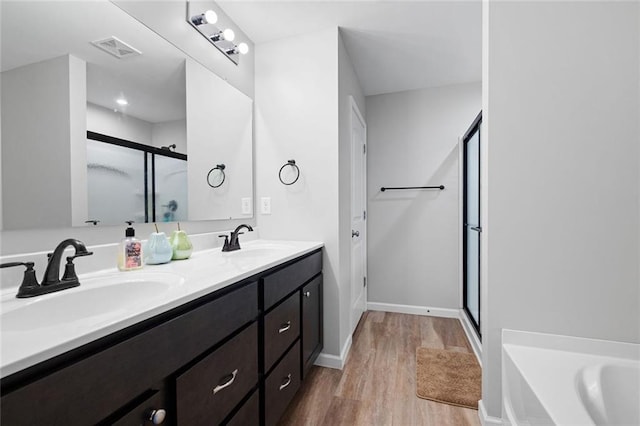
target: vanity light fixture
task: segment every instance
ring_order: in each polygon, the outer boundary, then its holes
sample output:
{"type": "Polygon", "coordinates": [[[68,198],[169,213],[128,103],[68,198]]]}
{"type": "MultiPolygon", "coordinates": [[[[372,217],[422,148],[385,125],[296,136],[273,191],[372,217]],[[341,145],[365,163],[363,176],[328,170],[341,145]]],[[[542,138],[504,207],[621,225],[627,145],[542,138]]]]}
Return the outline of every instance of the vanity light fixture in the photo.
{"type": "Polygon", "coordinates": [[[212,10],[208,10],[203,13],[193,11],[191,2],[187,2],[187,22],[211,43],[221,52],[237,65],[239,62],[239,55],[248,53],[249,47],[247,43],[243,42],[236,44],[234,43],[235,35],[234,31],[230,27],[223,30],[218,20],[218,15],[212,10]]]}

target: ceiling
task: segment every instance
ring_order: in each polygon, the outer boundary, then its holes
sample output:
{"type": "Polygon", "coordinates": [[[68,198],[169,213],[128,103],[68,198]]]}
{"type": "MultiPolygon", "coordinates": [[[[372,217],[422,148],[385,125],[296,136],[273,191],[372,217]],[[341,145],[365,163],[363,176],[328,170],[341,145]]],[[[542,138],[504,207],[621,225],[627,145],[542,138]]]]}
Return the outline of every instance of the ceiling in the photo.
{"type": "Polygon", "coordinates": [[[371,95],[423,88],[481,81],[481,0],[464,1],[253,1],[217,0],[218,4],[251,39],[259,50],[259,45],[279,39],[339,26],[344,43],[365,94],[371,95]]]}
{"type": "Polygon", "coordinates": [[[3,1],[2,5],[0,46],[2,71],[70,54],[87,62],[87,101],[153,123],[184,119],[186,106],[184,67],[185,55],[179,50],[110,2],[94,1],[3,1]],[[141,51],[143,55],[122,59],[118,59],[92,45],[92,41],[103,39],[115,36],[141,51]],[[116,99],[125,97],[130,104],[124,107],[116,104],[116,99]]]}

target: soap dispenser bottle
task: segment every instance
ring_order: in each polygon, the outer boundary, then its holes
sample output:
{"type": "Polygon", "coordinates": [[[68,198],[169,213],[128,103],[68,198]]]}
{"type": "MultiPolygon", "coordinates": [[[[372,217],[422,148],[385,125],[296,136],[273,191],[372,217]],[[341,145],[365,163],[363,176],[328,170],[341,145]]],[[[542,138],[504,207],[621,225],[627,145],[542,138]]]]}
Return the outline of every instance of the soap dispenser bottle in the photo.
{"type": "Polygon", "coordinates": [[[139,269],[143,267],[143,252],[142,243],[139,239],[135,238],[135,231],[132,225],[133,221],[126,221],[129,226],[126,230],[125,237],[121,242],[118,249],[118,268],[122,271],[127,271],[139,269]]]}

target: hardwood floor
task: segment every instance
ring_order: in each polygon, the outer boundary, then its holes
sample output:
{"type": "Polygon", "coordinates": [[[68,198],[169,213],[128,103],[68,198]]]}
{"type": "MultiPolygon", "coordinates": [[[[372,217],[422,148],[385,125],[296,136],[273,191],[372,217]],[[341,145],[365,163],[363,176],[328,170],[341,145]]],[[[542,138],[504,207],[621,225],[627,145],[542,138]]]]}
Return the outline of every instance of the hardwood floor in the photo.
{"type": "Polygon", "coordinates": [[[400,426],[419,425],[457,426],[480,425],[477,411],[421,399],[416,396],[416,366],[415,351],[420,346],[466,352],[473,352],[457,319],[421,316],[369,311],[364,314],[353,337],[353,343],[344,371],[314,366],[301,388],[280,421],[280,425],[396,425],[400,426]]]}

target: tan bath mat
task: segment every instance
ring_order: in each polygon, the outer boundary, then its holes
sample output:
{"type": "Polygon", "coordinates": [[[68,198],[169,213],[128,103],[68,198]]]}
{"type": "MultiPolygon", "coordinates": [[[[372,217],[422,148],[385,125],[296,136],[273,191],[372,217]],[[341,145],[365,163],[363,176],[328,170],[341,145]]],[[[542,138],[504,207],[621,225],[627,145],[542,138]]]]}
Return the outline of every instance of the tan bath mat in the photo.
{"type": "Polygon", "coordinates": [[[474,354],[427,348],[418,348],[416,352],[417,364],[417,396],[421,398],[463,407],[478,409],[478,402],[481,398],[481,368],[474,354]]]}

